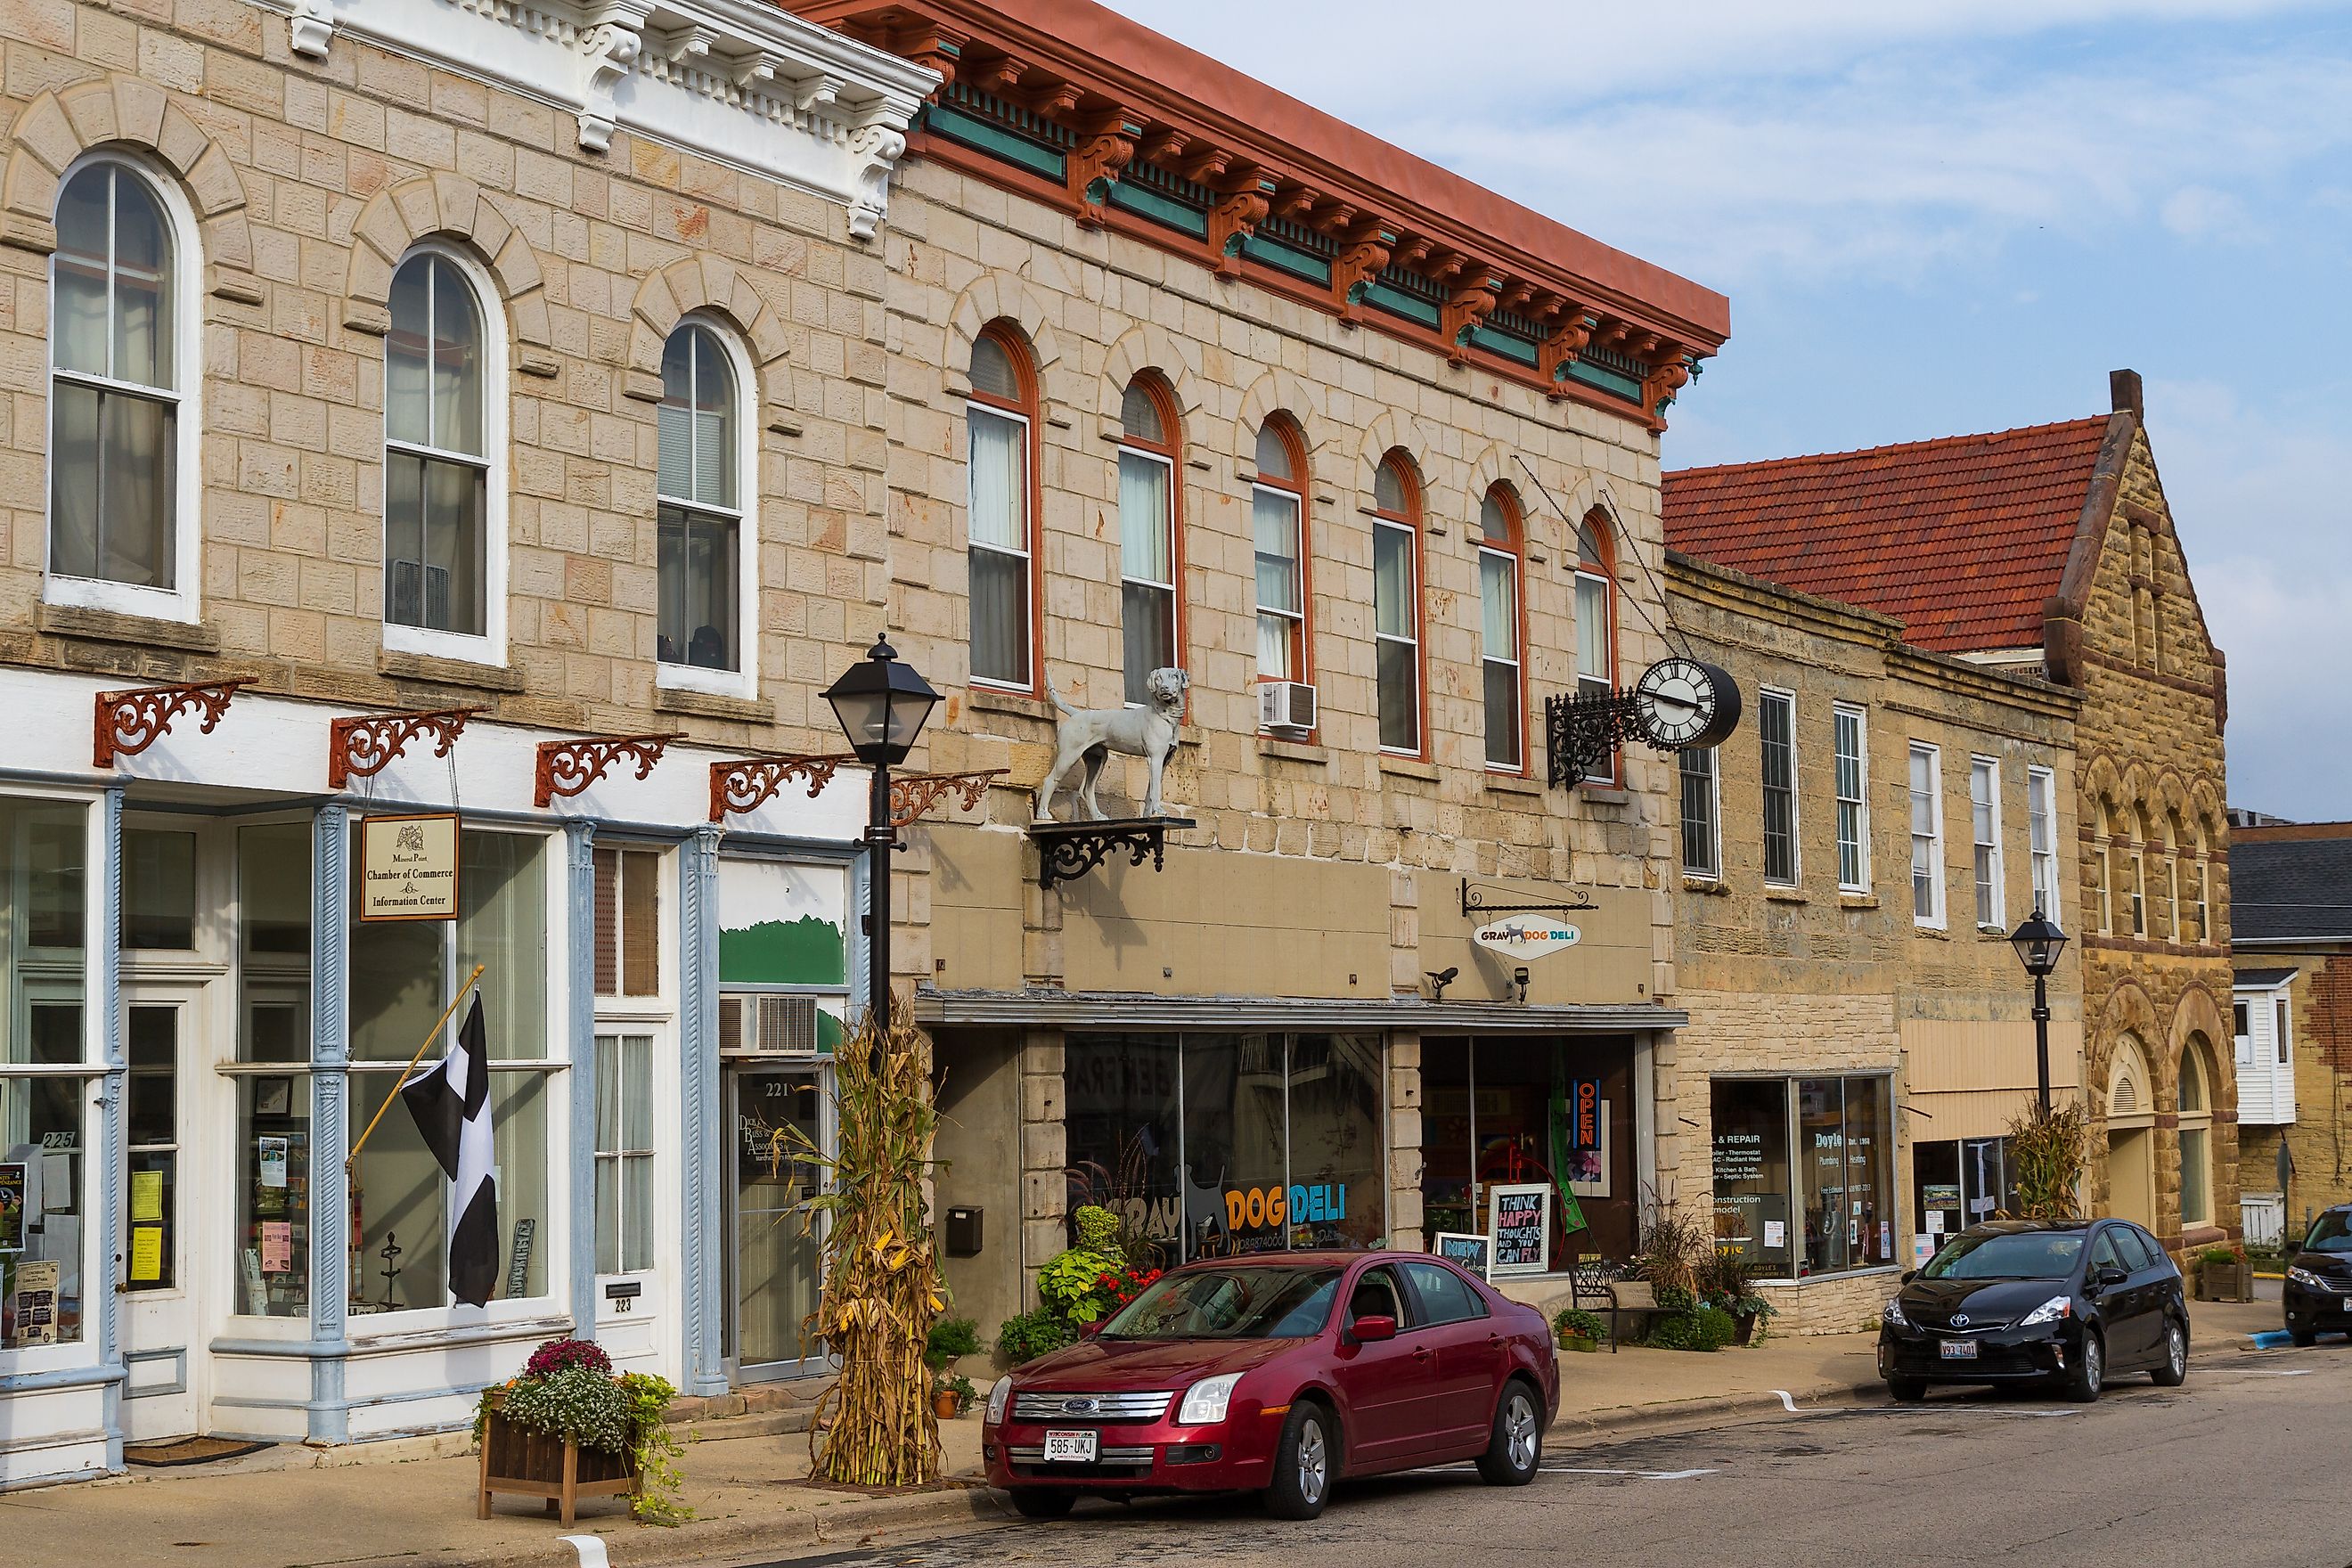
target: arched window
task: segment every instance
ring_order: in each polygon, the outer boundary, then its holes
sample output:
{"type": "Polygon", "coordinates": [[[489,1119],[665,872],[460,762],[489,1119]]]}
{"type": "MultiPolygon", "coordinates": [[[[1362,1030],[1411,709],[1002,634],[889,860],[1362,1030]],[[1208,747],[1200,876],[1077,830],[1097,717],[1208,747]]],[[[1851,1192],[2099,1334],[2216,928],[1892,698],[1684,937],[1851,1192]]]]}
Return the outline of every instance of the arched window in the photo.
{"type": "Polygon", "coordinates": [[[1161,382],[1149,375],[1139,375],[1127,388],[1122,400],[1120,445],[1118,452],[1122,626],[1125,700],[1144,705],[1150,700],[1145,684],[1152,669],[1181,665],[1177,474],[1180,441],[1173,403],[1161,382]]]}
{"type": "Polygon", "coordinates": [[[2183,1047],[2179,1065],[2178,1109],[2180,1163],[2180,1216],[2183,1226],[2211,1223],[2211,1189],[2210,1151],[2212,1119],[2211,1089],[2203,1035],[2196,1034],[2183,1047]]]}
{"type": "Polygon", "coordinates": [[[192,427],[182,388],[195,383],[194,313],[184,297],[183,279],[195,258],[178,237],[192,231],[192,220],[137,168],[119,157],[100,155],[84,163],[62,183],[56,209],[57,247],[52,258],[50,509],[47,557],[49,597],[63,602],[188,619],[195,587],[194,469],[182,457],[181,431],[192,427]]]}
{"type": "Polygon", "coordinates": [[[975,341],[971,363],[971,395],[967,408],[969,495],[968,525],[971,679],[977,682],[1024,690],[1034,690],[1034,431],[1035,417],[1035,382],[1024,351],[999,328],[990,327],[975,341]]]}
{"type": "Polygon", "coordinates": [[[1407,458],[1392,452],[1383,458],[1375,477],[1374,576],[1373,584],[1379,738],[1381,751],[1419,756],[1423,751],[1421,487],[1407,458]]]}
{"type": "Polygon", "coordinates": [[[1305,511],[1307,468],[1305,444],[1295,424],[1285,415],[1269,416],[1257,435],[1253,503],[1258,628],[1257,679],[1307,681],[1311,679],[1305,511]]]}
{"type": "Polygon", "coordinates": [[[492,523],[492,426],[499,402],[478,289],[454,254],[430,247],[412,253],[395,272],[390,290],[384,399],[384,612],[388,647],[404,643],[394,627],[426,634],[407,645],[419,651],[440,651],[436,639],[451,636],[492,640],[502,585],[503,542],[492,523]]]}
{"type": "Polygon", "coordinates": [[[745,590],[757,581],[745,528],[756,490],[744,471],[744,422],[738,363],[719,334],[709,325],[690,320],[675,329],[664,348],[662,399],[657,408],[658,657],[665,684],[713,687],[724,690],[749,690],[755,668],[746,654],[756,635],[755,600],[745,590]]]}
{"type": "Polygon", "coordinates": [[[1525,705],[1523,664],[1521,656],[1524,536],[1520,509],[1508,487],[1498,484],[1488,490],[1481,506],[1479,558],[1486,760],[1490,768],[1517,773],[1525,767],[1522,724],[1525,705]]]}
{"type": "MultiPolygon", "coordinates": [[[[1575,578],[1575,621],[1577,642],[1577,695],[1607,695],[1614,689],[1616,625],[1614,557],[1608,516],[1598,509],[1589,513],[1577,531],[1578,563],[1575,578]]],[[[1619,754],[1612,751],[1590,776],[1595,782],[1614,782],[1618,776],[1619,754]]]]}

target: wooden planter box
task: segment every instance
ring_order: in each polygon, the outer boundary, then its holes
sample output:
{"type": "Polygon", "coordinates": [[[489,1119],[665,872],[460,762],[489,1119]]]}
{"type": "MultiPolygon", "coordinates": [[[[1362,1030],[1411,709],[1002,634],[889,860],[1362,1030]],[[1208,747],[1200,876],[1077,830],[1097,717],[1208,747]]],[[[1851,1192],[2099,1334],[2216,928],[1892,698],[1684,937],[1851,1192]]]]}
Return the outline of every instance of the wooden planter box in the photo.
{"type": "Polygon", "coordinates": [[[2253,1300],[2252,1262],[2240,1261],[2231,1264],[2198,1263],[2196,1272],[2196,1300],[2221,1302],[2245,1302],[2253,1300]]]}
{"type": "Polygon", "coordinates": [[[574,1522],[577,1501],[583,1498],[635,1496],[641,1483],[634,1456],[610,1454],[523,1428],[508,1422],[494,1405],[487,1416],[481,1447],[478,1519],[490,1518],[492,1494],[502,1492],[545,1499],[545,1511],[568,1527],[574,1522]]]}

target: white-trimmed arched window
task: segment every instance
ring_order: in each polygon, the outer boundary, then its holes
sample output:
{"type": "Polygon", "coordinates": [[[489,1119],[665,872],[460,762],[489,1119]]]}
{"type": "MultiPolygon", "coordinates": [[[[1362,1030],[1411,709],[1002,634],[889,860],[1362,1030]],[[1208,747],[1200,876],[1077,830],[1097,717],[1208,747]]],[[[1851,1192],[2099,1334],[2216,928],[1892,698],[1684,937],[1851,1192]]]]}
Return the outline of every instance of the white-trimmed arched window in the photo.
{"type": "Polygon", "coordinates": [[[1402,452],[1391,452],[1383,458],[1374,476],[1373,588],[1379,743],[1383,752],[1423,756],[1423,703],[1422,486],[1411,461],[1402,452]]]}
{"type": "Polygon", "coordinates": [[[747,696],[756,684],[756,481],[743,399],[750,369],[734,340],[708,322],[690,318],[672,332],[664,350],[662,399],[657,411],[658,595],[657,648],[660,683],[747,696]]]}
{"type": "Polygon", "coordinates": [[[2210,1066],[2210,1057],[2200,1033],[2185,1043],[2179,1058],[2177,1102],[2180,1162],[2180,1219],[2183,1226],[2212,1224],[2210,1147],[2212,1121],[2212,1087],[2210,1066]]]}
{"type": "Polygon", "coordinates": [[[1523,722],[1525,690],[1521,645],[1523,633],[1522,594],[1524,551],[1523,521],[1517,499],[1508,487],[1498,483],[1490,489],[1482,501],[1478,553],[1481,592],[1481,650],[1486,764],[1492,770],[1517,773],[1524,770],[1523,722]]]}
{"type": "Polygon", "coordinates": [[[187,444],[197,425],[194,391],[201,382],[201,312],[191,282],[201,268],[194,215],[177,188],[118,153],[100,153],[81,160],[60,183],[51,268],[50,492],[45,596],[55,602],[164,618],[194,620],[197,615],[200,474],[187,444]]]}
{"type": "Polygon", "coordinates": [[[1038,564],[1033,527],[1037,481],[1032,444],[1038,403],[1035,372],[1024,347],[1002,325],[991,325],[975,342],[971,362],[971,395],[967,404],[968,468],[968,547],[971,679],[976,682],[1031,692],[1037,689],[1035,604],[1038,564]]]}
{"type": "Polygon", "coordinates": [[[505,400],[501,336],[483,302],[497,296],[470,258],[436,244],[413,250],[395,272],[390,290],[384,393],[384,635],[386,647],[483,662],[504,662],[506,556],[501,467],[505,400]]]}
{"type": "Polygon", "coordinates": [[[1173,399],[1158,375],[1148,372],[1131,381],[1122,398],[1120,442],[1118,454],[1122,627],[1125,701],[1149,706],[1148,678],[1153,669],[1181,665],[1179,523],[1181,486],[1177,483],[1181,441],[1173,399]]]}

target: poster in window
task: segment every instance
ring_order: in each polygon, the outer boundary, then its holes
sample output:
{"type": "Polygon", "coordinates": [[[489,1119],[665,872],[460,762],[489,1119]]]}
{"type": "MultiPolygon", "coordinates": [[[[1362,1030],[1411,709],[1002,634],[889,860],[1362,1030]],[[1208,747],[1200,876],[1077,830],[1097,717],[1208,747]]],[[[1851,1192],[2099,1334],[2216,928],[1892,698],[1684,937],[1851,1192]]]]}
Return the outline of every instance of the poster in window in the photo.
{"type": "Polygon", "coordinates": [[[284,1077],[265,1077],[255,1079],[255,1115],[263,1117],[284,1116],[290,1114],[291,1096],[291,1079],[284,1077]]]}
{"type": "Polygon", "coordinates": [[[58,1330],[58,1301],[62,1268],[61,1261],[52,1260],[26,1260],[16,1267],[15,1285],[15,1344],[18,1346],[56,1343],[58,1330]]]}
{"type": "Polygon", "coordinates": [[[1447,1259],[1481,1279],[1489,1278],[1493,1247],[1491,1238],[1484,1235],[1440,1232],[1433,1237],[1430,1249],[1434,1255],[1447,1259]]]}
{"type": "Polygon", "coordinates": [[[1563,1173],[1570,1192],[1576,1196],[1605,1199],[1612,1196],[1610,1172],[1611,1140],[1610,1124],[1611,1101],[1597,1097],[1598,1081],[1585,1080],[1571,1084],[1570,1123],[1572,1135],[1589,1138],[1587,1144],[1569,1148],[1563,1173]],[[1576,1097],[1589,1088],[1595,1091],[1590,1116],[1580,1106],[1576,1097]]]}
{"type": "Polygon", "coordinates": [[[1490,1273],[1492,1277],[1548,1271],[1553,1189],[1549,1183],[1537,1184],[1497,1184],[1489,1187],[1488,1233],[1492,1242],[1490,1273]]]}
{"type": "Polygon", "coordinates": [[[361,826],[361,882],[359,919],[362,921],[455,921],[458,913],[459,820],[456,813],[363,817],[361,826]]]}
{"type": "Polygon", "coordinates": [[[16,1254],[24,1249],[27,1221],[28,1166],[24,1161],[0,1163],[0,1254],[16,1254]]]}

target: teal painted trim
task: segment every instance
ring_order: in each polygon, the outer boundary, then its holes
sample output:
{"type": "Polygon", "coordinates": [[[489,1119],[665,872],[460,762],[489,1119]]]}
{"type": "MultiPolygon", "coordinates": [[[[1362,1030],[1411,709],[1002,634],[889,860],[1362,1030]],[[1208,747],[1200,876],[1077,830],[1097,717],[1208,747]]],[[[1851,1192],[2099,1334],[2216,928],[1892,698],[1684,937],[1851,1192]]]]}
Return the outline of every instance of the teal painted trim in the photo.
{"type": "Polygon", "coordinates": [[[719,856],[719,831],[715,826],[698,828],[680,851],[680,1061],[683,1125],[680,1144],[684,1214],[681,1279],[683,1393],[706,1397],[727,1390],[723,1353],[726,1215],[722,1187],[722,1161],[720,1067],[718,1049],[719,856]]]}
{"type": "Polygon", "coordinates": [[[926,111],[925,127],[942,137],[1058,181],[1066,178],[1066,160],[1064,154],[1041,146],[1002,128],[944,105],[934,104],[926,111]]]}
{"type": "Polygon", "coordinates": [[[1642,398],[1642,384],[1639,380],[1580,359],[1569,363],[1565,378],[1594,388],[1639,405],[1642,398]]]}
{"type": "Polygon", "coordinates": [[[1523,338],[1497,331],[1482,324],[1474,329],[1469,341],[1471,345],[1532,367],[1538,363],[1538,345],[1523,338]]]}
{"type": "MultiPolygon", "coordinates": [[[[127,1145],[126,1064],[121,1010],[121,846],[124,786],[117,783],[100,797],[100,837],[98,1006],[102,1068],[98,1146],[101,1164],[96,1221],[100,1237],[122,1237],[124,1149],[127,1145]]],[[[100,1369],[108,1375],[102,1396],[106,1464],[110,1472],[123,1471],[126,1431],[121,1401],[129,1370],[123,1354],[119,1293],[113,1289],[112,1267],[105,1267],[97,1279],[85,1282],[85,1295],[94,1290],[98,1297],[100,1369]]],[[[99,1249],[102,1259],[112,1256],[111,1239],[99,1249]]]]}
{"type": "Polygon", "coordinates": [[[1256,234],[1253,234],[1244,240],[1242,253],[1244,257],[1327,288],[1331,283],[1331,267],[1328,260],[1256,234]]]}
{"type": "Polygon", "coordinates": [[[570,1172],[571,1223],[568,1285],[575,1337],[593,1341],[595,1336],[595,1263],[596,1239],[594,1175],[596,1121],[594,925],[595,921],[593,845],[595,824],[573,818],[565,822],[568,906],[572,1120],[570,1172]]]}
{"type": "Polygon", "coordinates": [[[348,1440],[343,1360],[349,1350],[346,1314],[350,1288],[350,1210],[348,1175],[341,1153],[349,1147],[349,1071],[348,964],[352,931],[349,872],[350,811],[341,804],[322,806],[313,818],[311,894],[312,1098],[312,1159],[310,1237],[311,1369],[309,1433],[312,1441],[338,1444],[348,1440]]]}
{"type": "Polygon", "coordinates": [[[1363,302],[1433,329],[1440,326],[1441,311],[1435,305],[1374,279],[1364,286],[1363,302]]]}
{"type": "Polygon", "coordinates": [[[1207,238],[1207,214],[1159,192],[1127,181],[1112,183],[1108,192],[1108,204],[1197,238],[1207,238]]]}

